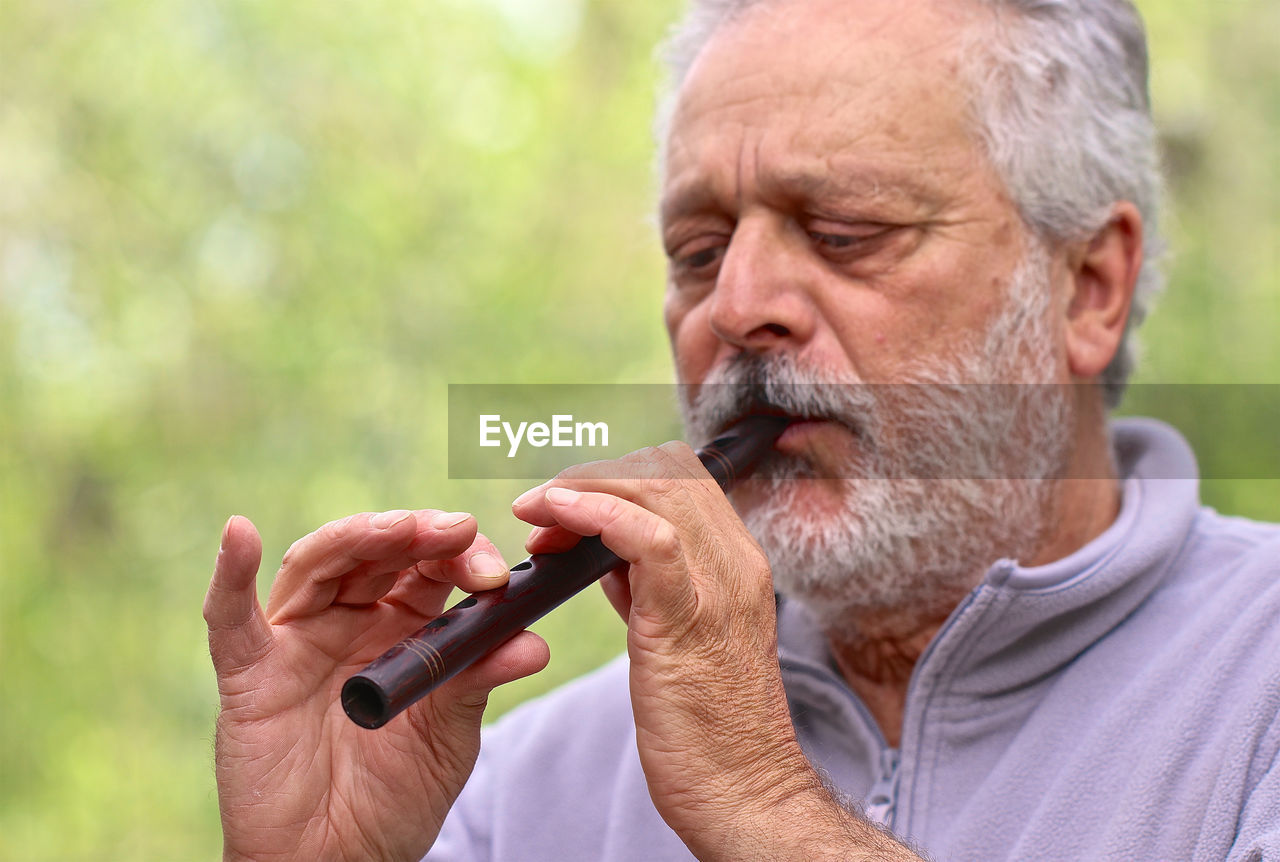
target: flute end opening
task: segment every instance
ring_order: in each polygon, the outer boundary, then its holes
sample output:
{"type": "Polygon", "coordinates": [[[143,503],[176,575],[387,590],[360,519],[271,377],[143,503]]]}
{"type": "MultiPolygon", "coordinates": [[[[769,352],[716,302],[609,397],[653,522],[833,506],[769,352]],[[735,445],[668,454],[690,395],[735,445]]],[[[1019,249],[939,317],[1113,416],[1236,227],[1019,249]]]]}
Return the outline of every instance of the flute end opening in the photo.
{"type": "Polygon", "coordinates": [[[384,725],[390,718],[386,697],[379,686],[361,676],[353,676],[344,684],[341,694],[341,704],[348,717],[359,726],[369,729],[376,729],[384,725]]]}

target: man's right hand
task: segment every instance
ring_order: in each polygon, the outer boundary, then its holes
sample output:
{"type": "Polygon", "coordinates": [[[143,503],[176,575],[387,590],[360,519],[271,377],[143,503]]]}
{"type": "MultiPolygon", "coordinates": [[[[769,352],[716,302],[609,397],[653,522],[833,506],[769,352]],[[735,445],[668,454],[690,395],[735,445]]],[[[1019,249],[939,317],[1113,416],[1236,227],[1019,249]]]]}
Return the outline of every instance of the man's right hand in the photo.
{"type": "Polygon", "coordinates": [[[344,680],[441,611],[453,585],[470,592],[501,586],[509,575],[500,555],[466,514],[422,511],[356,515],[326,525],[291,546],[274,581],[265,614],[257,600],[255,583],[262,543],[252,523],[238,515],[227,522],[204,609],[221,701],[215,744],[216,771],[226,859],[418,860],[432,844],[447,812],[470,773],[478,752],[480,719],[491,688],[538,671],[549,661],[546,644],[533,633],[523,632],[376,731],[359,728],[345,716],[338,699],[344,680]]]}

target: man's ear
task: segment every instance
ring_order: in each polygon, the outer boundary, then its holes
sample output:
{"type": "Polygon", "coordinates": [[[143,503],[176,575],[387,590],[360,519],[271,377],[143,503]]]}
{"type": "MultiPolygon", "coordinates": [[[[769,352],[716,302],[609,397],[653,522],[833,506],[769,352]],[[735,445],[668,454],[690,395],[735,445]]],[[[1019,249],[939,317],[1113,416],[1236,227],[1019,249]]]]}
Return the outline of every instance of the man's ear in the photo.
{"type": "Polygon", "coordinates": [[[1143,221],[1138,209],[1131,202],[1123,201],[1114,205],[1108,222],[1069,259],[1074,290],[1067,307],[1066,344],[1070,371],[1073,376],[1086,379],[1099,377],[1116,353],[1124,333],[1143,256],[1143,221]]]}

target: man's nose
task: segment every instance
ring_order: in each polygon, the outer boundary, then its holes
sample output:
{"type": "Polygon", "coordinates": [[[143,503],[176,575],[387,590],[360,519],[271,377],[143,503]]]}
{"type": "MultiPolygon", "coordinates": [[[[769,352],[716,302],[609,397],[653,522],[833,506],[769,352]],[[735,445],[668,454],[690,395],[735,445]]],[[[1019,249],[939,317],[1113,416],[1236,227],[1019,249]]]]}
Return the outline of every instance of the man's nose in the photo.
{"type": "Polygon", "coordinates": [[[801,249],[795,248],[795,239],[778,226],[743,220],[736,228],[724,255],[713,292],[710,319],[711,328],[719,339],[743,349],[759,352],[796,348],[811,337],[814,327],[814,309],[804,281],[809,276],[801,249]]]}

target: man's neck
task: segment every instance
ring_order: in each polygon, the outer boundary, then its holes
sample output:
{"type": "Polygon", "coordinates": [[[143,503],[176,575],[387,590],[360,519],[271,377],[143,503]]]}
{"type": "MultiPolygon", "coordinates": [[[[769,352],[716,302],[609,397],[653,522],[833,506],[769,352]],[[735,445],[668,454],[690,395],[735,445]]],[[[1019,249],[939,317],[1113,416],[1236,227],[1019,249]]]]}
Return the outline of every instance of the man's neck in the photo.
{"type": "MultiPolygon", "coordinates": [[[[876,611],[854,620],[856,635],[830,638],[831,653],[850,688],[864,701],[889,745],[896,748],[900,741],[907,691],[916,663],[963,596],[949,596],[931,605],[925,602],[890,612],[876,611]]],[[[1044,528],[1033,552],[1023,554],[1019,562],[1025,566],[1041,566],[1065,557],[1092,541],[1112,524],[1120,512],[1120,485],[1114,469],[1105,423],[1097,423],[1095,432],[1078,441],[1066,475],[1074,478],[1055,480],[1054,494],[1045,514],[1044,528]]],[[[986,569],[972,572],[972,587],[978,586],[986,569]]]]}
{"type": "Polygon", "coordinates": [[[918,619],[912,614],[880,615],[858,628],[865,636],[855,640],[831,641],[831,648],[836,664],[847,683],[867,707],[889,746],[899,746],[907,689],[914,669],[920,657],[944,622],[947,616],[918,619]]]}

